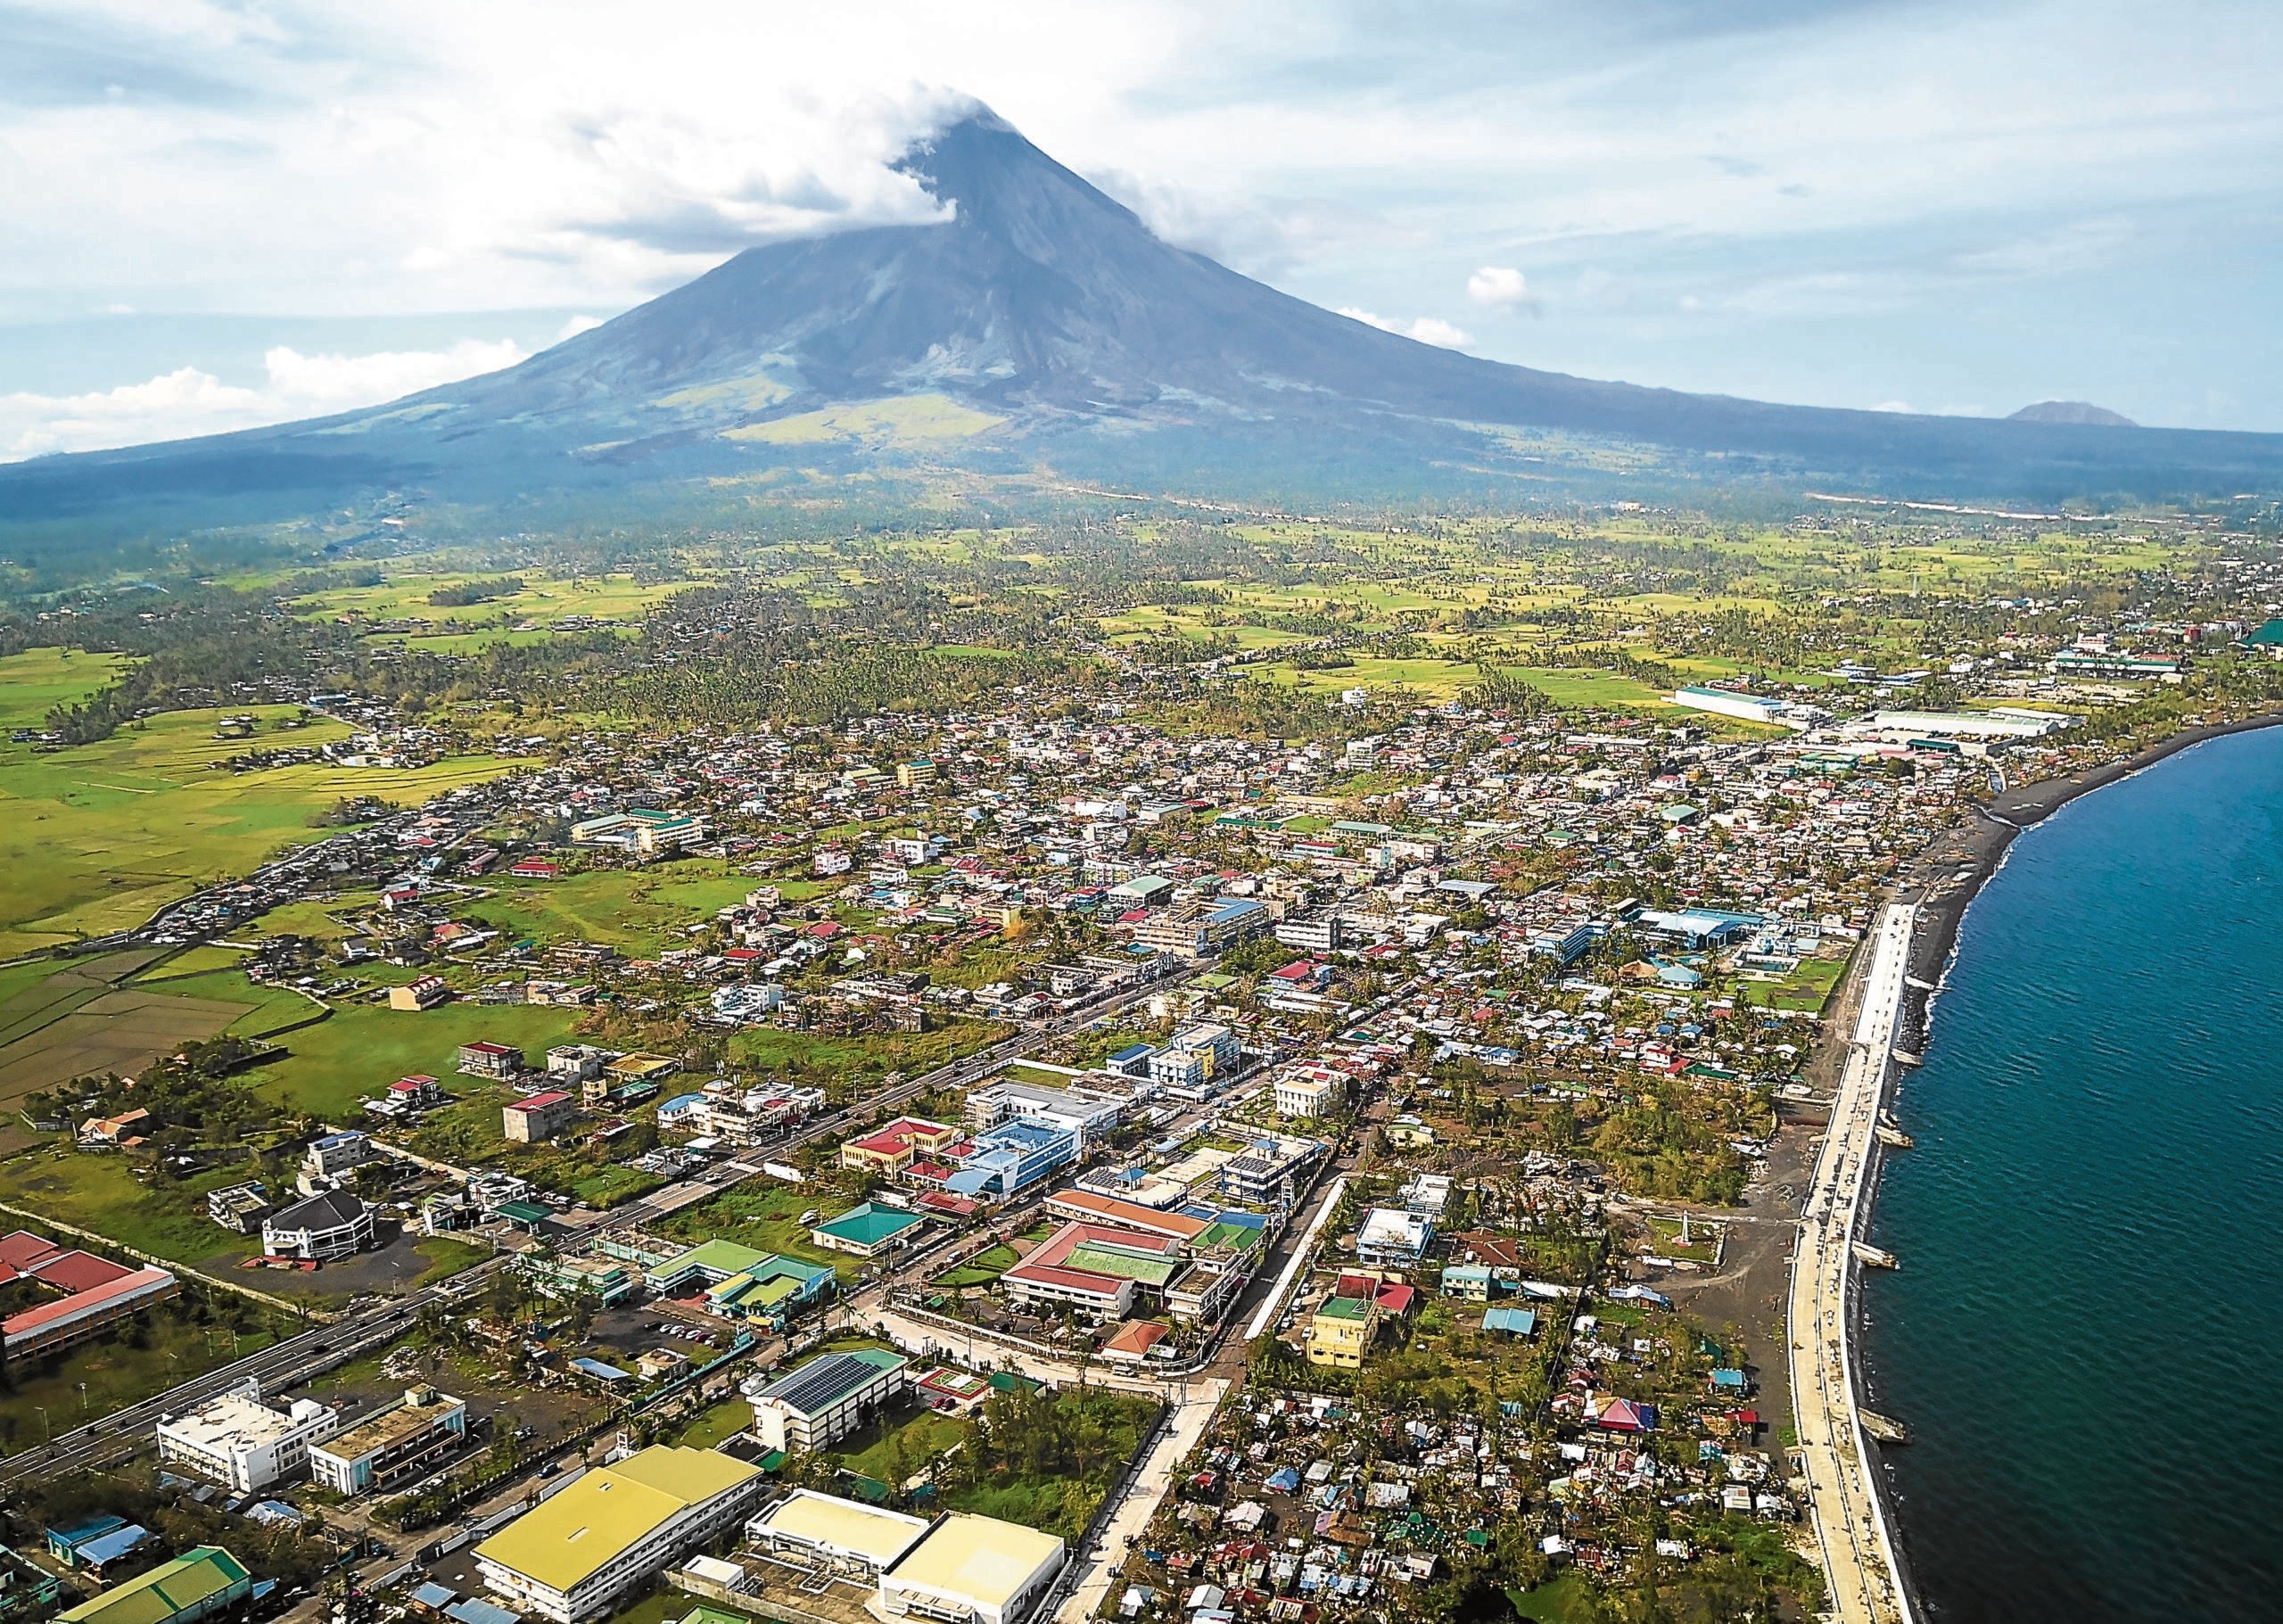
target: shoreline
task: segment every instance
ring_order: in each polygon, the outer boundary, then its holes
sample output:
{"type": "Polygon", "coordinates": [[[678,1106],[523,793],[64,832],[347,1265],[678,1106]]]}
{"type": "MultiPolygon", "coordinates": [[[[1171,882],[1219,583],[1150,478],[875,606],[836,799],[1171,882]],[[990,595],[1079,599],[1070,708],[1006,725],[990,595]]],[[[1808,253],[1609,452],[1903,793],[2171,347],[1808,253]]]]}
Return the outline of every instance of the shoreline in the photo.
{"type": "MultiPolygon", "coordinates": [[[[1956,951],[1965,915],[1980,892],[2000,870],[2015,839],[2077,799],[2124,779],[2187,749],[2215,738],[2283,725],[2283,710],[2182,730],[2124,757],[2066,777],[2008,787],[1986,805],[1974,805],[1971,823],[1937,837],[1902,872],[1890,892],[1891,902],[1914,897],[1916,914],[1905,962],[1906,984],[1893,1033],[1892,1043],[1923,1054],[1932,1029],[1933,1008],[1956,951]]],[[[1859,1439],[1870,1464],[1870,1488],[1903,1594],[1906,1619],[1923,1618],[1925,1609],[1910,1559],[1907,1529],[1885,1470],[1884,1446],[1865,1435],[1859,1439]]],[[[1867,1162],[1859,1218],[1863,1236],[1870,1234],[1888,1149],[1875,1143],[1867,1162]]],[[[1869,1394],[1868,1365],[1852,1354],[1857,1340],[1849,1336],[1849,1383],[1860,1404],[1869,1394]]],[[[1877,1108],[1888,1114],[1902,1092],[1902,1068],[1889,1062],[1877,1108]]],[[[1834,1019],[1826,1030],[1824,1048],[1843,1054],[1847,1024],[1834,1019]]],[[[1862,1311],[1859,1290],[1849,1291],[1846,1311],[1850,1332],[1859,1327],[1862,1311]]]]}
{"type": "MultiPolygon", "coordinates": [[[[2210,739],[2283,725],[2283,709],[2246,718],[2185,729],[2120,759],[2072,776],[2009,787],[1986,805],[1974,806],[1973,823],[1937,837],[1912,862],[1894,885],[1896,895],[1917,889],[1922,931],[1914,940],[1909,975],[1939,986],[1968,906],[1999,868],[2015,838],[2074,801],[2210,739]],[[1947,878],[1932,871],[1950,869],[1947,878]]],[[[1920,993],[1912,1003],[1910,1030],[1922,1043],[1929,1033],[1928,993],[1920,993]]]]}

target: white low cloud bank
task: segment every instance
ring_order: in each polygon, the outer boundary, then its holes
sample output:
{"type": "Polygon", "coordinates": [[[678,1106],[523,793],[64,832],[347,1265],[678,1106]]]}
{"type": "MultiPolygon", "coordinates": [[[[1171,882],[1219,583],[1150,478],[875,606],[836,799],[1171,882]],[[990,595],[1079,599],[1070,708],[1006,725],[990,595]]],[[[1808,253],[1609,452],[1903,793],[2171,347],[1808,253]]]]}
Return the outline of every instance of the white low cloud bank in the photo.
{"type": "Polygon", "coordinates": [[[1511,309],[1525,306],[1531,301],[1525,276],[1520,269],[1510,267],[1484,266],[1475,270],[1468,278],[1467,290],[1470,298],[1478,304],[1496,308],[1511,309]]]}
{"type": "Polygon", "coordinates": [[[286,346],[273,347],[264,356],[267,380],[260,388],[230,384],[204,371],[188,367],[111,390],[66,396],[19,392],[0,396],[0,460],[14,461],[54,452],[85,451],[227,432],[363,408],[519,363],[528,353],[515,341],[464,340],[442,350],[383,351],[355,356],[304,354],[286,346]]]}
{"type": "Polygon", "coordinates": [[[1450,322],[1430,316],[1421,317],[1408,322],[1383,317],[1361,308],[1341,306],[1337,313],[1372,326],[1434,346],[1450,349],[1460,349],[1471,342],[1471,335],[1450,322]]]}

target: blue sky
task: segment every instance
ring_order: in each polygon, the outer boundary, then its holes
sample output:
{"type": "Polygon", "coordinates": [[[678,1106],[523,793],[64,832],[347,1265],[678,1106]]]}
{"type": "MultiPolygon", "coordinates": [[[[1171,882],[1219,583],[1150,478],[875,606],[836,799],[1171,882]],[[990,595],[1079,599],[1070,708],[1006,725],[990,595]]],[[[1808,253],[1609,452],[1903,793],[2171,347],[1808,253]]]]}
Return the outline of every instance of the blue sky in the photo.
{"type": "Polygon", "coordinates": [[[2282,430],[2283,32],[2262,4],[1916,0],[1593,0],[1589,3],[943,4],[395,0],[386,8],[275,0],[0,0],[0,458],[196,433],[358,405],[510,361],[700,272],[744,243],[842,225],[922,218],[930,206],[887,161],[964,96],[979,97],[1173,237],[1308,300],[1498,359],[1652,384],[1823,404],[1999,414],[2040,398],[2087,399],[2152,424],[2282,430]]]}

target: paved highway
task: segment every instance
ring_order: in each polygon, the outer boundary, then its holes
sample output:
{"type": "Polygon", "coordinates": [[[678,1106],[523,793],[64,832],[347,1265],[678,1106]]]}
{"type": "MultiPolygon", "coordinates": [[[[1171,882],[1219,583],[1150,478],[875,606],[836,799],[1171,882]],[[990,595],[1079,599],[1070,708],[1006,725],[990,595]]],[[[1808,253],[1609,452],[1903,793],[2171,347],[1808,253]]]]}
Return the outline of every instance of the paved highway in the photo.
{"type": "Polygon", "coordinates": [[[251,1379],[260,1380],[266,1392],[281,1389],[312,1377],[395,1339],[412,1325],[423,1307],[433,1301],[454,1302],[476,1288],[507,1261],[497,1257],[439,1284],[389,1300],[359,1315],[295,1335],[152,1397],[128,1406],[89,1423],[60,1431],[52,1443],[0,1461],[0,1483],[76,1470],[114,1459],[147,1442],[161,1417],[181,1412],[251,1379]]]}
{"type": "Polygon", "coordinates": [[[1829,1581],[1831,1613],[1843,1624],[1910,1624],[1913,1618],[1865,1447],[1851,1372],[1850,1301],[1855,1262],[1850,1248],[1864,1217],[1866,1187],[1903,994],[1916,906],[1895,903],[1882,916],[1862,995],[1860,1011],[1804,1211],[1793,1265],[1788,1320],[1791,1379],[1811,1513],[1829,1581]]]}

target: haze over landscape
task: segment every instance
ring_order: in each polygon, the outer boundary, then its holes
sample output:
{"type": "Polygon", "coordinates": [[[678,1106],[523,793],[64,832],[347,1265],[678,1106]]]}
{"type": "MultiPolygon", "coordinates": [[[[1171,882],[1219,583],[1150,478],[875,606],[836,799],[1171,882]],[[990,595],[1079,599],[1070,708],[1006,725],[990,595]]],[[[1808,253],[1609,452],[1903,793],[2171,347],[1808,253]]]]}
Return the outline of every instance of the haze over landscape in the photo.
{"type": "Polygon", "coordinates": [[[2271,1275],[2283,697],[2283,35],[2252,4],[1841,0],[1034,4],[0,0],[0,1600],[3,1624],[1767,1624],[2266,1620],[2283,1583],[2261,1495],[2283,1455],[2271,1275]],[[2149,1422],[2153,1371],[2227,1423],[2149,1422]]]}

